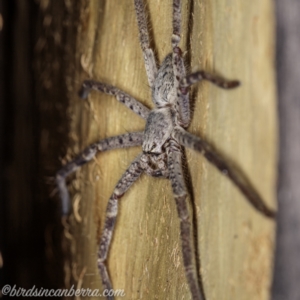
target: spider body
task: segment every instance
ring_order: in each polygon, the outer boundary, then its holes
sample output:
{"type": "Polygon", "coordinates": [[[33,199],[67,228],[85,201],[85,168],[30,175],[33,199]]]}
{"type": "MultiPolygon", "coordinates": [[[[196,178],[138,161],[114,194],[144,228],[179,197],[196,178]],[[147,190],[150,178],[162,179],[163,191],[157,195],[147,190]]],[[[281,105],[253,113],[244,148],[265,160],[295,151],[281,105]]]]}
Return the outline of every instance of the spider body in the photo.
{"type": "Polygon", "coordinates": [[[142,166],[147,174],[154,177],[169,177],[169,172],[167,164],[168,158],[166,150],[171,140],[180,150],[180,146],[174,138],[171,137],[175,127],[180,125],[180,121],[178,107],[178,103],[176,87],[174,85],[174,77],[172,61],[172,52],[171,54],[167,55],[157,73],[152,90],[152,100],[156,107],[150,112],[146,122],[142,147],[143,153],[141,159],[145,164],[142,166]]]}
{"type": "Polygon", "coordinates": [[[227,89],[235,88],[239,85],[239,81],[228,81],[203,71],[186,74],[181,50],[178,46],[180,40],[181,0],[173,0],[173,32],[171,40],[173,51],[166,56],[159,69],[157,70],[154,54],[150,46],[144,5],[143,0],[134,0],[141,47],[143,53],[148,80],[152,93],[152,99],[155,107],[152,111],[146,107],[127,93],[111,85],[93,80],[84,81],[80,93],[81,98],[86,98],[91,90],[96,90],[113,96],[127,107],[146,121],[145,131],[130,133],[101,140],[89,146],[80,154],[56,173],[56,180],[62,203],[63,214],[68,214],[70,206],[69,195],[66,184],[66,177],[77,170],[82,165],[92,160],[98,152],[119,148],[142,146],[142,151],[129,166],[118,182],[108,202],[104,226],[100,240],[97,263],[104,289],[113,289],[108,273],[106,262],[118,213],[118,202],[135,181],[144,173],[154,177],[163,177],[168,178],[171,184],[180,222],[180,233],[183,263],[192,299],[197,300],[205,300],[200,284],[196,262],[196,251],[194,247],[192,219],[188,211],[188,192],[185,182],[182,166],[183,147],[188,147],[201,153],[211,163],[233,182],[255,208],[267,217],[274,217],[275,212],[266,206],[245,175],[235,164],[225,159],[206,142],[200,138],[189,133],[185,130],[191,122],[189,96],[188,92],[191,85],[204,79],[209,81],[222,88],[227,89]]]}

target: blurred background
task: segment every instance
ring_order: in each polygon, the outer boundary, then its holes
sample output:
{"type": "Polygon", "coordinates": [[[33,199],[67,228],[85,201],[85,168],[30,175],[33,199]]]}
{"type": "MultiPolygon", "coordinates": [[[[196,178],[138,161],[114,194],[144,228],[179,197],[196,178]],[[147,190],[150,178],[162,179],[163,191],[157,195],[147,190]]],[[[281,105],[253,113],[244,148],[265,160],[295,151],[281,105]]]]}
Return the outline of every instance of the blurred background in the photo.
{"type": "MultiPolygon", "coordinates": [[[[59,159],[61,147],[65,142],[62,137],[65,123],[57,108],[51,105],[50,98],[60,101],[62,107],[67,104],[64,95],[65,88],[60,82],[61,78],[58,70],[54,71],[49,65],[53,63],[55,56],[66,62],[64,49],[55,48],[55,37],[51,31],[45,31],[43,25],[45,1],[17,0],[0,0],[0,7],[0,146],[0,168],[1,172],[0,189],[0,217],[1,227],[0,232],[1,270],[0,286],[7,284],[28,289],[34,286],[46,288],[60,288],[64,286],[63,259],[61,242],[62,230],[60,217],[56,199],[51,197],[55,188],[53,176],[59,168],[59,159]],[[54,76],[58,82],[52,82],[63,92],[58,95],[51,93],[51,83],[47,86],[41,86],[41,81],[50,74],[54,76]],[[43,46],[43,40],[46,36],[50,40],[48,52],[53,53],[52,57],[45,57],[45,51],[40,50],[43,46]],[[60,132],[54,132],[53,136],[49,136],[50,144],[44,143],[47,138],[47,128],[54,128],[57,124],[60,132]],[[58,156],[54,158],[51,151],[57,151],[58,156]]],[[[62,22],[67,13],[63,1],[57,1],[57,5],[51,5],[49,13],[57,16],[56,22],[62,22]]]]}

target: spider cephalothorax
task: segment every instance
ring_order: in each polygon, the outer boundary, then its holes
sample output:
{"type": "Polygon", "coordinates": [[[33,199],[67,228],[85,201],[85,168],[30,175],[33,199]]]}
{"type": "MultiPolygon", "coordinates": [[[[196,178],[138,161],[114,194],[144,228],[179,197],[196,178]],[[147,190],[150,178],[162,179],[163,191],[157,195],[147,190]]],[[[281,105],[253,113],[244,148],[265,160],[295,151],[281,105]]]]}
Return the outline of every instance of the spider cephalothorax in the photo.
{"type": "Polygon", "coordinates": [[[195,251],[193,246],[192,219],[188,212],[187,198],[188,194],[184,179],[182,167],[183,147],[188,147],[200,152],[204,156],[235,184],[257,210],[269,217],[274,217],[274,211],[268,208],[242,172],[235,166],[224,159],[206,142],[200,138],[189,133],[185,129],[190,123],[191,119],[189,97],[188,92],[191,85],[204,79],[209,81],[224,89],[234,88],[239,85],[239,81],[227,81],[216,76],[200,71],[187,75],[185,69],[181,50],[178,46],[180,40],[181,0],[173,0],[173,16],[172,53],[168,54],[158,70],[153,51],[150,46],[143,0],[134,0],[140,37],[140,42],[144,57],[146,70],[150,87],[152,91],[152,98],[155,108],[151,111],[131,96],[111,85],[87,79],[83,84],[80,94],[82,98],[86,98],[91,90],[96,90],[111,95],[141,117],[146,120],[145,132],[137,132],[104,139],[89,146],[78,156],[59,171],[56,176],[57,183],[60,194],[64,215],[69,212],[69,196],[65,180],[67,176],[89,161],[99,152],[119,148],[142,146],[142,152],[130,165],[117,184],[108,203],[104,227],[100,241],[98,256],[98,265],[104,288],[111,289],[112,287],[106,266],[106,261],[117,216],[118,201],[143,172],[155,177],[165,177],[170,179],[180,221],[180,234],[182,245],[182,256],[187,280],[193,299],[204,299],[200,286],[196,264],[195,251]]]}

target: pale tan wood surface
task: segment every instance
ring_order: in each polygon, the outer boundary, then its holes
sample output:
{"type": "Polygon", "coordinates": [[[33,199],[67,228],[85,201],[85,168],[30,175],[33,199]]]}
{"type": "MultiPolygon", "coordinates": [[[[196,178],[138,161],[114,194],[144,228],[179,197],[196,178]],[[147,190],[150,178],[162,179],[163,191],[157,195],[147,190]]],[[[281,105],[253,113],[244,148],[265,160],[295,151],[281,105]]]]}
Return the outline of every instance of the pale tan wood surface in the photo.
{"type": "MultiPolygon", "coordinates": [[[[204,81],[193,88],[194,115],[189,131],[208,140],[222,153],[240,166],[269,205],[274,207],[275,199],[276,142],[277,132],[274,78],[274,14],[272,0],[238,1],[213,1],[183,1],[183,23],[181,47],[191,61],[192,72],[201,69],[219,74],[229,79],[239,79],[242,83],[241,87],[232,91],[224,91],[204,81]]],[[[235,299],[268,299],[271,276],[274,236],[274,222],[267,219],[253,209],[245,198],[227,178],[223,176],[198,153],[188,150],[187,157],[194,194],[197,220],[197,235],[201,266],[201,274],[206,298],[210,300],[235,299]]],[[[79,68],[72,76],[77,85],[69,88],[70,105],[68,113],[71,118],[70,133],[75,145],[70,148],[70,153],[77,153],[91,143],[103,138],[132,131],[143,130],[145,122],[116,101],[113,97],[93,92],[85,103],[76,94],[83,79],[91,78],[115,85],[129,93],[148,106],[153,107],[138,39],[138,34],[133,1],[104,0],[83,2],[78,30],[76,53],[79,68]]],[[[107,266],[115,289],[124,289],[126,296],[122,299],[191,299],[183,269],[179,236],[179,224],[170,185],[167,180],[143,176],[120,201],[119,215],[107,266]]],[[[71,188],[75,211],[70,218],[72,236],[66,233],[70,243],[71,261],[66,264],[66,283],[72,282],[71,278],[84,288],[101,288],[96,261],[97,244],[103,223],[106,204],[118,179],[141,149],[134,148],[126,150],[116,150],[98,155],[96,160],[84,167],[78,172],[71,188]]],[[[172,30],[171,15],[172,0],[149,0],[148,4],[151,28],[157,55],[160,62],[171,50],[170,38],[172,30]]]]}

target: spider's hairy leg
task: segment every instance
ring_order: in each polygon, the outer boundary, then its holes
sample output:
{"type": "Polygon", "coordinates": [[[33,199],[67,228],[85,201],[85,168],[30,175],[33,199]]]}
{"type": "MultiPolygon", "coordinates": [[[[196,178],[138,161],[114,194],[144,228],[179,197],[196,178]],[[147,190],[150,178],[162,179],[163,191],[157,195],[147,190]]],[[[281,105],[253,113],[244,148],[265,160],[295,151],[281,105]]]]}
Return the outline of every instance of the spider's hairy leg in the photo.
{"type": "Polygon", "coordinates": [[[114,86],[100,82],[99,82],[92,80],[85,80],[83,83],[81,88],[79,92],[79,96],[84,99],[86,99],[90,91],[93,90],[99,91],[109,95],[115,96],[116,99],[134,112],[138,115],[144,119],[147,119],[148,116],[150,111],[147,107],[142,104],[137,100],[128,94],[114,86]]]}
{"type": "Polygon", "coordinates": [[[175,105],[176,105],[176,109],[179,113],[180,117],[180,123],[185,129],[189,125],[190,121],[190,111],[189,94],[182,94],[179,89],[181,79],[186,77],[186,72],[182,55],[182,52],[178,45],[181,39],[181,0],[173,0],[173,32],[171,40],[173,51],[172,56],[172,60],[174,76],[174,87],[176,90],[177,98],[175,105]]]}
{"type": "Polygon", "coordinates": [[[80,154],[56,173],[56,182],[58,189],[62,205],[62,214],[67,215],[70,210],[70,202],[68,190],[66,184],[66,177],[77,170],[77,169],[94,158],[97,152],[105,151],[118,148],[123,148],[137,146],[141,145],[143,141],[143,132],[135,132],[109,138],[96,142],[89,146],[80,154]]]}
{"type": "MultiPolygon", "coordinates": [[[[119,200],[135,181],[139,178],[143,171],[140,162],[141,155],[139,155],[131,164],[122,176],[115,188],[112,195],[109,200],[107,205],[105,221],[104,226],[100,240],[99,248],[98,253],[98,266],[102,281],[103,287],[104,289],[111,290],[112,286],[107,270],[106,265],[106,261],[113,233],[118,211],[118,202],[119,200]]],[[[107,299],[111,300],[114,298],[109,296],[107,299]]]]}
{"type": "Polygon", "coordinates": [[[221,171],[221,173],[229,177],[232,181],[246,197],[253,206],[253,207],[259,211],[264,215],[271,218],[275,218],[276,212],[270,208],[267,207],[263,200],[258,193],[251,184],[246,175],[232,162],[230,162],[226,159],[225,159],[218,153],[206,142],[200,138],[193,135],[181,128],[178,127],[174,130],[173,135],[174,139],[178,141],[182,145],[200,152],[206,159],[221,171]]]}
{"type": "Polygon", "coordinates": [[[139,32],[140,45],[144,55],[144,61],[149,84],[152,89],[157,72],[157,67],[155,59],[154,53],[150,46],[149,35],[147,24],[147,19],[145,11],[145,5],[143,1],[144,0],[134,0],[135,9],[136,13],[137,20],[139,32]]]}
{"type": "Polygon", "coordinates": [[[196,72],[188,75],[184,78],[181,79],[180,84],[180,88],[179,88],[182,94],[187,94],[188,92],[188,88],[193,84],[198,82],[202,80],[206,80],[211,82],[219,87],[226,89],[231,89],[239,86],[240,82],[237,80],[228,81],[218,76],[202,71],[198,71],[196,72]]]}
{"type": "Polygon", "coordinates": [[[172,43],[172,47],[173,49],[177,47],[180,41],[181,37],[180,38],[181,32],[181,0],[174,0],[173,3],[173,24],[172,22],[173,28],[173,32],[171,41],[172,43]]]}
{"type": "Polygon", "coordinates": [[[193,300],[202,300],[206,298],[202,294],[198,276],[196,261],[196,255],[193,236],[191,217],[188,210],[187,191],[185,184],[182,167],[182,158],[181,147],[175,142],[171,140],[168,149],[167,147],[168,162],[168,166],[170,174],[169,178],[171,182],[173,192],[180,221],[180,233],[182,248],[183,263],[187,280],[193,300]]]}
{"type": "Polygon", "coordinates": [[[180,121],[180,125],[185,128],[187,128],[190,123],[191,118],[190,109],[189,94],[187,93],[182,93],[180,89],[180,81],[181,79],[186,77],[186,72],[182,55],[182,50],[178,47],[177,47],[173,49],[172,59],[174,76],[174,86],[176,89],[177,98],[176,105],[178,111],[179,109],[180,121]]]}

